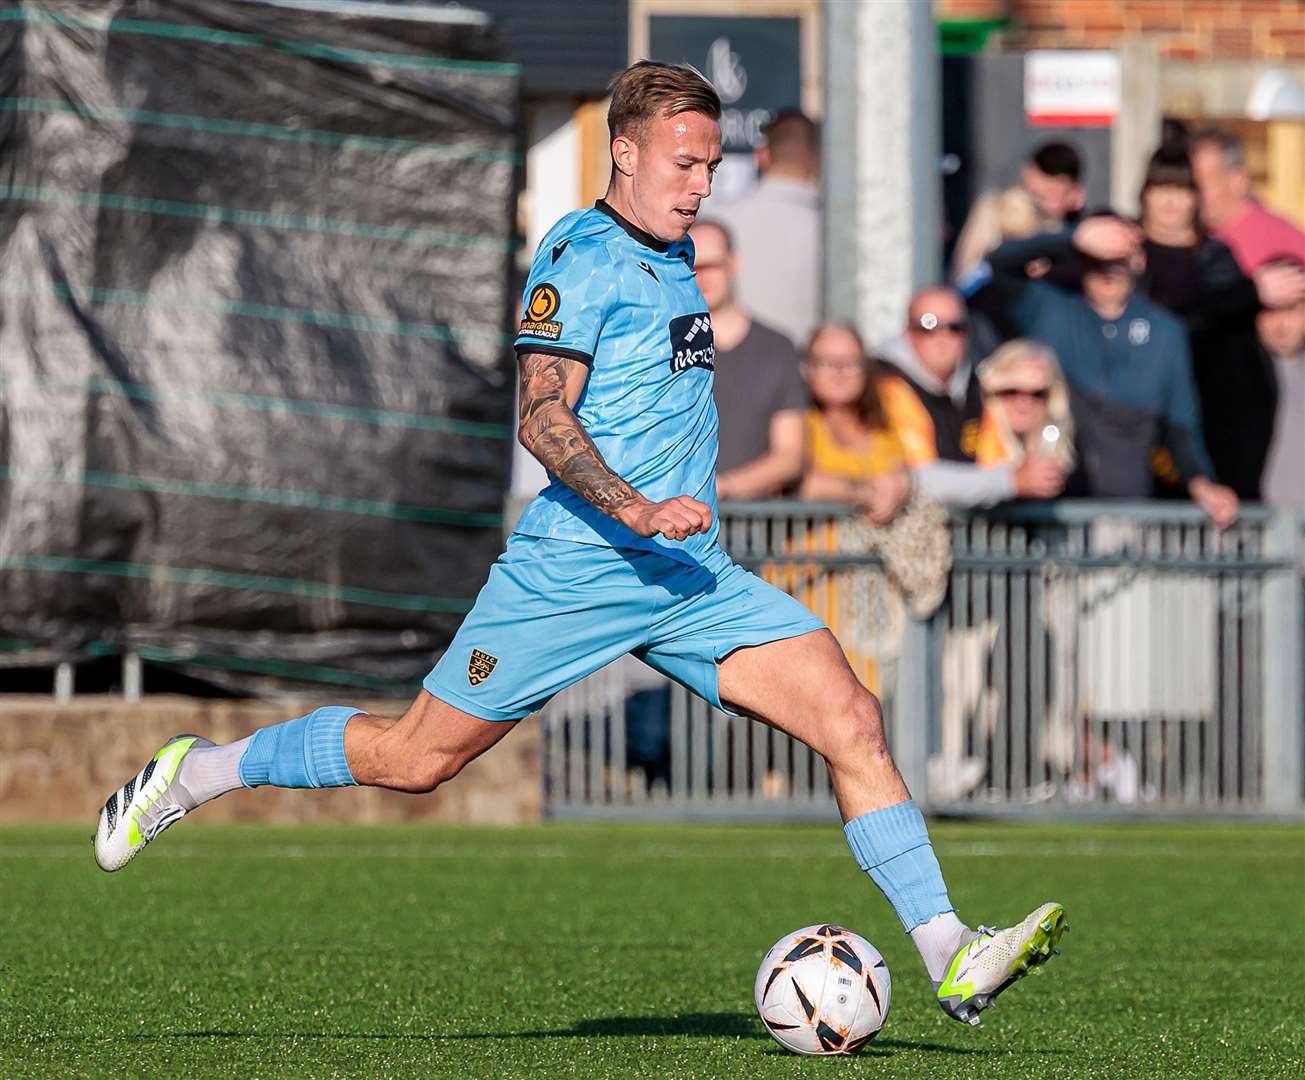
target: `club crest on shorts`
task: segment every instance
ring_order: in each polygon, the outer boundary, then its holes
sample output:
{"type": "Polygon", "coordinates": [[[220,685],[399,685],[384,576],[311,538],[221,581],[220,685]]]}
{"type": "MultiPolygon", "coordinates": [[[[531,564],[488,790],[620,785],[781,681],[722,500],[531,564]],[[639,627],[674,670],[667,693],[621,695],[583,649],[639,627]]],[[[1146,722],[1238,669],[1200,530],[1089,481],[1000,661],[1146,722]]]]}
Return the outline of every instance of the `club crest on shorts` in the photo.
{"type": "Polygon", "coordinates": [[[468,664],[467,675],[470,684],[475,686],[485,681],[492,673],[498,661],[498,657],[473,648],[468,664]]]}

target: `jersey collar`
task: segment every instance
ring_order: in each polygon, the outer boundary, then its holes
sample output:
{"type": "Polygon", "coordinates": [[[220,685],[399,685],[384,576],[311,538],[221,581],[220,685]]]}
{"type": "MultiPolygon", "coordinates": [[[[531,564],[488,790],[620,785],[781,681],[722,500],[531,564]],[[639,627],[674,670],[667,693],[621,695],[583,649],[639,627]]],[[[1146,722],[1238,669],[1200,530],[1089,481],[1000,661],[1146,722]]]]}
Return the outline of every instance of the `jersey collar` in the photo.
{"type": "Polygon", "coordinates": [[[667,253],[670,248],[670,244],[641,229],[626,219],[619,213],[605,200],[600,198],[595,203],[595,209],[608,216],[624,231],[637,242],[660,253],[667,253]]]}

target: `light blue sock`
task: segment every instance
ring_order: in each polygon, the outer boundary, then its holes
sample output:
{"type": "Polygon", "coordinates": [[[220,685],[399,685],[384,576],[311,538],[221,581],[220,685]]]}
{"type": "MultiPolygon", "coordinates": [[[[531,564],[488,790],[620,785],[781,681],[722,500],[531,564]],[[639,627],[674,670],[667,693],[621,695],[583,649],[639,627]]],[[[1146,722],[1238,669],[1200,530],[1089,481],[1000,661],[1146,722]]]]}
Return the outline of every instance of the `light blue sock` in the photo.
{"type": "Polygon", "coordinates": [[[336,706],[317,709],[303,717],[261,729],[255,733],[239,764],[239,779],[245,787],[270,785],[287,788],[315,788],[357,785],[344,758],[344,730],[349,718],[362,710],[336,706]]]}
{"type": "Polygon", "coordinates": [[[939,865],[932,848],[922,814],[912,799],[904,802],[859,816],[845,823],[845,834],[856,861],[885,894],[908,933],[940,914],[953,911],[939,865]]]}

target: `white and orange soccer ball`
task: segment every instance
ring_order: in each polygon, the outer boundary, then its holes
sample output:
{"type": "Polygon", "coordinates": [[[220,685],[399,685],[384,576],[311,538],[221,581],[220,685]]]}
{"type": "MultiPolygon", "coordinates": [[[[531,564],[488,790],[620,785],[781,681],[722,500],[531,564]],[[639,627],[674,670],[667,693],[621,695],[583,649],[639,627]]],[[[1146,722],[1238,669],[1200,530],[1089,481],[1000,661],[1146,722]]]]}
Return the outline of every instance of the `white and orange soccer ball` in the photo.
{"type": "Polygon", "coordinates": [[[805,1055],[853,1054],[879,1033],[889,1012],[892,981],[884,958],[870,942],[841,926],[819,923],[790,933],[777,942],[764,957],[755,980],[754,994],[757,1011],[770,1034],[788,1050],[805,1055]]]}

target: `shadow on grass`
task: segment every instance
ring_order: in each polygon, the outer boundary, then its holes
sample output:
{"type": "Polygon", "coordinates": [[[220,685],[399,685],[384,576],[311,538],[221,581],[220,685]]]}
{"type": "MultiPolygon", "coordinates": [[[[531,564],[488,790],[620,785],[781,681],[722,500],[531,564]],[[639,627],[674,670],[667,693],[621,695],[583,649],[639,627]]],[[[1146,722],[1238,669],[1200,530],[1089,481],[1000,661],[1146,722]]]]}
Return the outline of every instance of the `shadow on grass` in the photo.
{"type": "MultiPolygon", "coordinates": [[[[770,1039],[753,1013],[747,1012],[684,1013],[677,1016],[621,1016],[584,1019],[569,1027],[543,1030],[509,1031],[475,1031],[451,1034],[418,1034],[398,1032],[267,1031],[201,1030],[136,1035],[131,1038],[146,1040],[189,1038],[312,1039],[382,1039],[400,1041],[448,1042],[490,1040],[638,1037],[684,1037],[741,1038],[765,1041],[770,1039]]],[[[897,1038],[876,1039],[861,1051],[860,1056],[890,1056],[896,1052],[907,1051],[962,1055],[1006,1054],[1011,1051],[984,1047],[968,1047],[897,1038]]],[[[768,1053],[788,1055],[780,1046],[771,1046],[768,1053]]]]}
{"type": "Polygon", "coordinates": [[[681,1036],[768,1039],[754,1014],[734,1012],[730,1013],[692,1013],[675,1016],[623,1016],[586,1019],[566,1028],[518,1031],[475,1031],[447,1034],[425,1034],[373,1032],[199,1030],[135,1035],[140,1039],[202,1038],[310,1038],[333,1039],[378,1039],[452,1041],[494,1039],[598,1038],[605,1037],[681,1036]]]}

